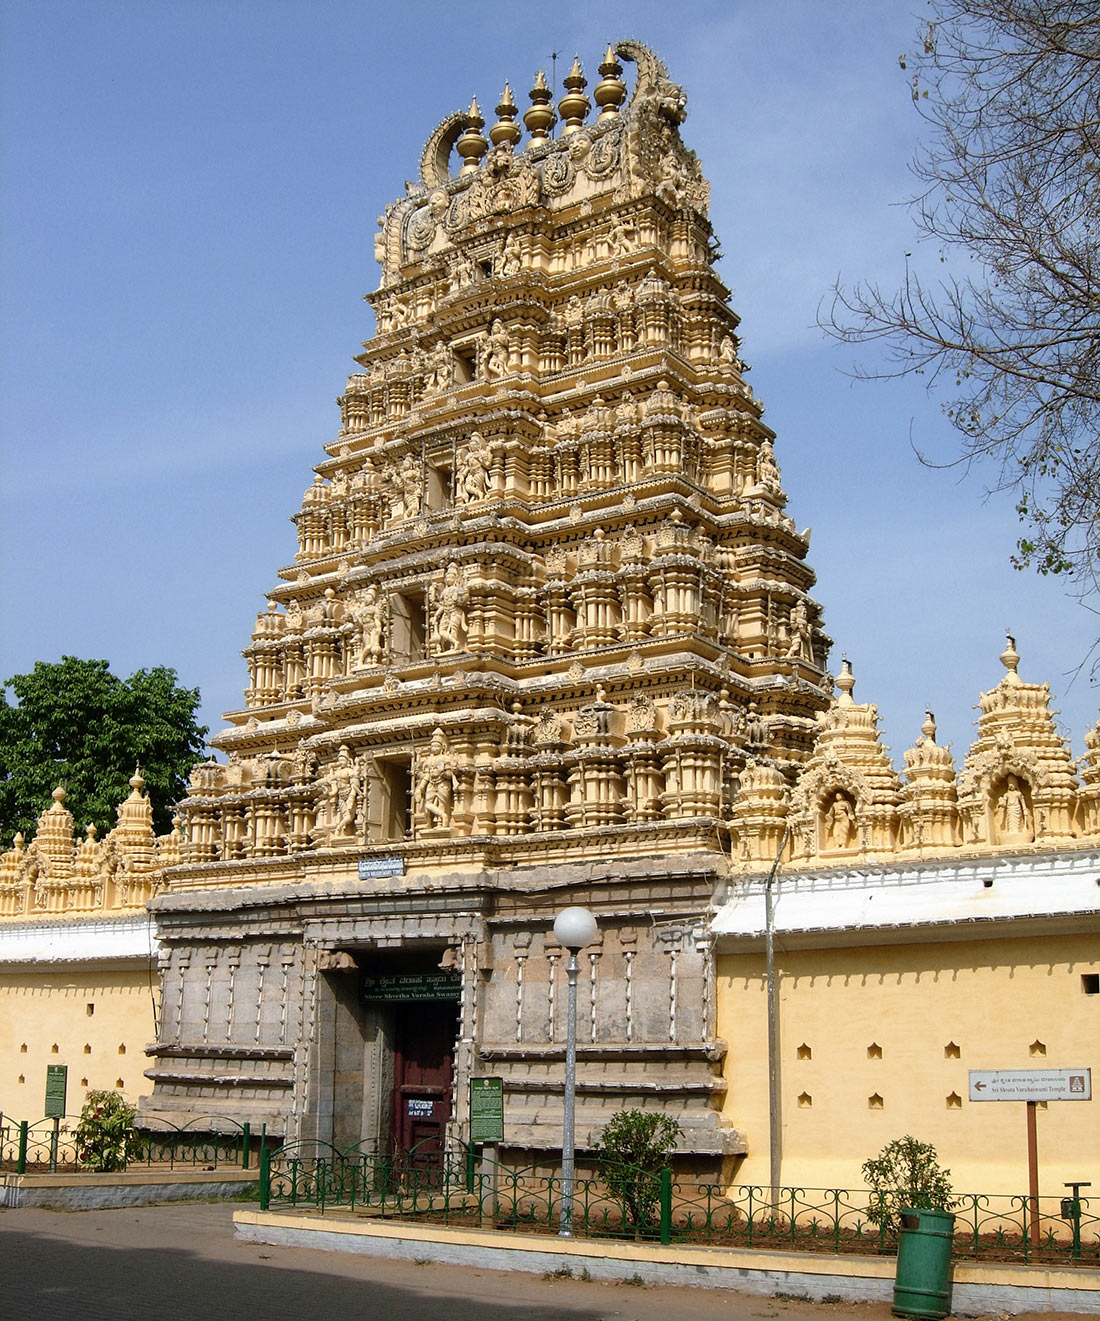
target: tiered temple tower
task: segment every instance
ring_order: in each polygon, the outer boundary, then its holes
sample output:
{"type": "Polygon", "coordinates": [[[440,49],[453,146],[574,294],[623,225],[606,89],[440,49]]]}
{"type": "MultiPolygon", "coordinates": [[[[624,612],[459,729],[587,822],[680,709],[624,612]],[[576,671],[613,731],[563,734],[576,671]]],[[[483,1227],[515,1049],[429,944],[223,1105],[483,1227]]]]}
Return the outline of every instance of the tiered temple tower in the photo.
{"type": "Polygon", "coordinates": [[[385,210],[375,244],[382,282],[370,299],[378,324],[340,398],[341,423],[295,516],[298,546],[251,633],[245,706],[213,742],[229,759],[197,766],[184,804],[182,858],[154,906],[165,945],[162,1024],[148,1109],[178,1119],[212,1106],[292,1135],[386,1144],[464,1138],[470,1076],[505,1078],[506,1147],[525,1160],[560,1146],[565,986],[563,953],[549,931],[556,910],[583,902],[600,918],[600,943],[584,954],[578,1129],[580,1145],[619,1107],[662,1106],[684,1125],[683,1154],[708,1161],[744,1150],[741,1135],[718,1124],[724,1043],[715,1038],[708,912],[724,870],[732,809],[745,768],[768,767],[783,794],[809,756],[832,690],[807,541],[788,514],[770,431],[745,377],[736,318],[718,274],[701,164],[680,139],[686,98],[646,47],[623,41],[605,53],[592,92],[575,61],[558,104],[540,72],[522,118],[507,84],[487,136],[477,102],[439,124],[422,153],[419,182],[385,210]]]}

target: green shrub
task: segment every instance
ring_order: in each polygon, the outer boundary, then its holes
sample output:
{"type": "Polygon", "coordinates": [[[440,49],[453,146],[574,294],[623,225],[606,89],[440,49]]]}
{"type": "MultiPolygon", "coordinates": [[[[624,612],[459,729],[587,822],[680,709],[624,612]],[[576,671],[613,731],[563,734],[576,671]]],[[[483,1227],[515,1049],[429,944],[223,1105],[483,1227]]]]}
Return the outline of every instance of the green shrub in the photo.
{"type": "Polygon", "coordinates": [[[128,1161],[139,1154],[140,1140],[134,1126],[135,1108],[116,1092],[105,1090],[88,1091],[76,1131],[78,1161],[89,1169],[99,1172],[113,1172],[125,1169],[128,1161]]]}
{"type": "Polygon", "coordinates": [[[651,1224],[660,1196],[660,1172],[681,1135],[680,1125],[668,1116],[636,1110],[616,1112],[607,1124],[594,1148],[598,1172],[611,1193],[622,1204],[626,1221],[637,1229],[651,1224]]]}
{"type": "Polygon", "coordinates": [[[940,1168],[934,1146],[908,1135],[887,1143],[876,1158],[866,1161],[862,1167],[862,1173],[873,1194],[867,1213],[869,1220],[887,1232],[894,1232],[899,1228],[898,1211],[903,1208],[948,1210],[953,1205],[949,1170],[940,1168]]]}

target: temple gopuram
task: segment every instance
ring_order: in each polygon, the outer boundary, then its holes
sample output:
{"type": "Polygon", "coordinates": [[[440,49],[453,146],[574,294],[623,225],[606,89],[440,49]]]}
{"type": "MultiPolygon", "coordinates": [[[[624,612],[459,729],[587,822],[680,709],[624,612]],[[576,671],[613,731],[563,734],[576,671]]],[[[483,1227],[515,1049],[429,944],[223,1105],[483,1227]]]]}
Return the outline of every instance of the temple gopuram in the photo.
{"type": "Polygon", "coordinates": [[[368,298],[378,324],[339,400],[340,420],[296,514],[297,554],[276,576],[245,651],[250,677],[244,705],[212,742],[226,759],[196,766],[184,801],[182,859],[153,903],[162,949],[162,1014],[145,1111],[179,1122],[215,1108],[287,1136],[402,1147],[464,1139],[471,1077],[503,1077],[510,1158],[529,1162],[561,1148],[565,955],[549,933],[557,910],[582,903],[599,917],[599,943],[585,952],[581,988],[577,1140],[583,1144],[619,1108],[660,1108],[683,1125],[682,1156],[711,1163],[744,1151],[744,1136],[721,1119],[725,1044],[716,1033],[709,917],[726,877],[729,821],[745,764],[760,757],[791,778],[812,754],[818,715],[828,707],[827,646],[804,534],[787,512],[773,440],[744,374],[737,320],[714,266],[717,249],[700,162],[681,140],[686,97],[649,49],[628,40],[606,50],[592,89],[575,61],[558,101],[540,73],[523,116],[506,84],[488,133],[476,100],[431,132],[415,184],[385,210],[375,244],[381,284],[368,298]]]}
{"type": "MultiPolygon", "coordinates": [[[[297,537],[244,646],[249,686],[213,743],[220,755],[195,767],[172,834],[157,840],[139,772],[104,841],[72,820],[59,787],[36,833],[0,856],[0,1018],[18,1026],[0,1041],[0,1110],[31,1119],[44,1066],[64,1062],[83,1085],[112,1086],[139,1101],[141,1119],[259,1131],[373,1152],[455,1150],[471,1139],[471,1080],[502,1081],[506,1164],[554,1169],[562,1146],[568,955],[551,934],[555,915],[575,904],[595,913],[599,935],[579,956],[576,1140],[581,1159],[615,1111],[659,1111],[679,1123],[678,1166],[725,1182],[859,1188],[862,1162],[904,1132],[934,1142],[960,1189],[1018,1194],[1028,1180],[1022,1114],[969,1092],[973,1070],[1100,1072],[1100,723],[1075,762],[1045,684],[1026,679],[1010,636],[968,749],[957,760],[929,711],[897,767],[846,659],[834,681],[807,541],[788,511],[772,432],[746,379],[737,319],[719,276],[701,163],[681,139],[686,97],[651,50],[627,40],[607,48],[591,88],[578,59],[556,91],[539,72],[522,113],[506,83],[489,130],[476,100],[430,133],[415,182],[380,217],[374,337],[364,344],[294,521],[297,537]]],[[[1089,1104],[1050,1104],[1037,1119],[1046,1193],[1096,1167],[1100,1135],[1089,1104]]]]}

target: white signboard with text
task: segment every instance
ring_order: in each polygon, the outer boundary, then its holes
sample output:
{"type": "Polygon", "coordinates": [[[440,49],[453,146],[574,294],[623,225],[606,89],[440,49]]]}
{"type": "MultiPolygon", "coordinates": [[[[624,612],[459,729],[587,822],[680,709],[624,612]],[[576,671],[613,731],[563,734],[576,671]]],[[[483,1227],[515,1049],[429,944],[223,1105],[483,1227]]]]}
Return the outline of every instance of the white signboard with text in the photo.
{"type": "Polygon", "coordinates": [[[1091,1100],[1091,1070],[1087,1068],[1068,1068],[1064,1069],[1025,1069],[969,1070],[969,1100],[974,1101],[1023,1101],[1027,1102],[1077,1100],[1091,1100]]]}

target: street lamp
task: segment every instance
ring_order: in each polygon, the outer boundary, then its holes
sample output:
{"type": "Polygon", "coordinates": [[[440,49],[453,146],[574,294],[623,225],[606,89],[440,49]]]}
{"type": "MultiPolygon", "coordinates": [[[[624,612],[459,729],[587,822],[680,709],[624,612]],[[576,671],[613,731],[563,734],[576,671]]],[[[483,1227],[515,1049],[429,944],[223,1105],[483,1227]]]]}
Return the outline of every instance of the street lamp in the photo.
{"type": "Polygon", "coordinates": [[[583,907],[575,906],[562,910],[554,920],[553,932],[560,944],[569,950],[569,958],[566,966],[568,985],[567,1012],[567,1026],[562,1151],[562,1186],[559,1236],[570,1239],[573,1235],[575,1074],[576,1062],[576,1006],[579,951],[595,939],[597,932],[597,921],[593,914],[583,907]]]}

